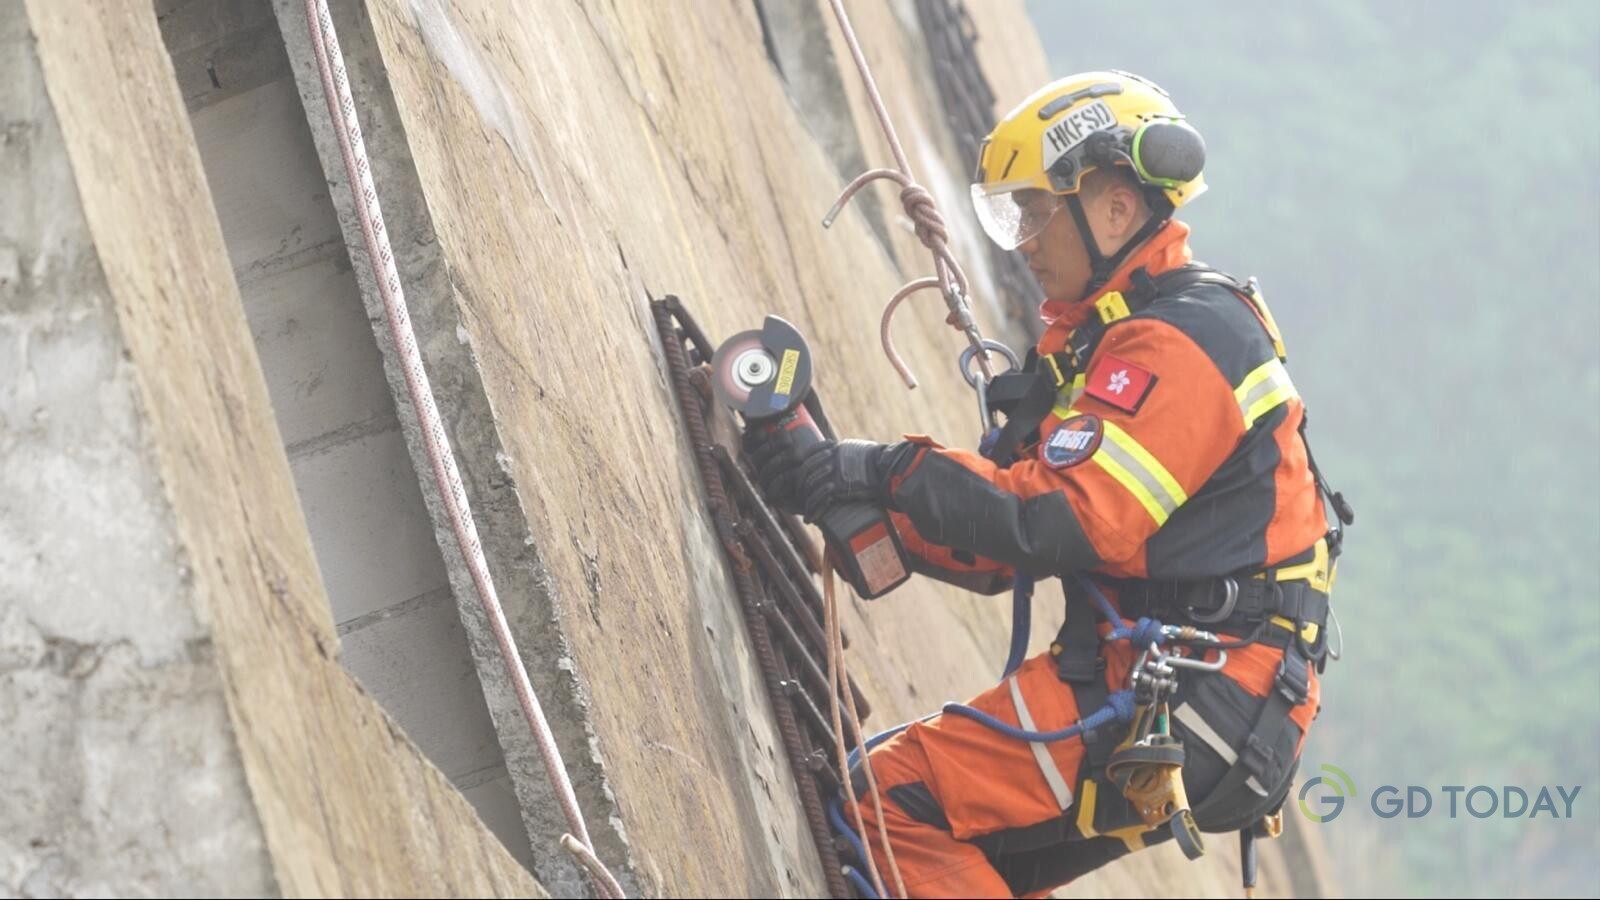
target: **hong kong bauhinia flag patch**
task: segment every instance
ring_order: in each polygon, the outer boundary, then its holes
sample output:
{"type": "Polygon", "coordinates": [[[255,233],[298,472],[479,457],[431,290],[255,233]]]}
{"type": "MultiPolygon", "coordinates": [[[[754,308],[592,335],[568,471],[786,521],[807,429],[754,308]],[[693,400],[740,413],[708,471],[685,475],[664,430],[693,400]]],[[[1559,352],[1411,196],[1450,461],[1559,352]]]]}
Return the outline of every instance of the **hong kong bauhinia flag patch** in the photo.
{"type": "Polygon", "coordinates": [[[1099,354],[1086,377],[1083,393],[1128,413],[1136,413],[1155,385],[1157,379],[1153,372],[1108,353],[1099,354]]]}

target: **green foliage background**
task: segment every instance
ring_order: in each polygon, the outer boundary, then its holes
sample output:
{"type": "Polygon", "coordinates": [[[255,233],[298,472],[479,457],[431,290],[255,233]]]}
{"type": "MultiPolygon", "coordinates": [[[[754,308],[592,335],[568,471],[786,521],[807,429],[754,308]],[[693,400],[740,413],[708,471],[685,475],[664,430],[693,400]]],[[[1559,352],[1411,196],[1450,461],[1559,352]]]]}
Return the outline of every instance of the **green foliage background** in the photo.
{"type": "Polygon", "coordinates": [[[1335,600],[1349,650],[1326,676],[1323,711],[1302,761],[1303,778],[1327,761],[1351,773],[1360,799],[1320,830],[1351,895],[1595,895],[1600,886],[1600,356],[1600,2],[1320,2],[1129,0],[1100,4],[1033,1],[1028,4],[1056,74],[1120,67],[1161,83],[1207,138],[1209,193],[1186,212],[1198,257],[1239,275],[1258,274],[1288,341],[1291,371],[1308,403],[1317,459],[1358,509],[1335,600]],[[1582,786],[1570,820],[1449,817],[1444,785],[1582,786]],[[1429,787],[1435,807],[1424,819],[1380,819],[1366,801],[1383,784],[1429,787]]]}

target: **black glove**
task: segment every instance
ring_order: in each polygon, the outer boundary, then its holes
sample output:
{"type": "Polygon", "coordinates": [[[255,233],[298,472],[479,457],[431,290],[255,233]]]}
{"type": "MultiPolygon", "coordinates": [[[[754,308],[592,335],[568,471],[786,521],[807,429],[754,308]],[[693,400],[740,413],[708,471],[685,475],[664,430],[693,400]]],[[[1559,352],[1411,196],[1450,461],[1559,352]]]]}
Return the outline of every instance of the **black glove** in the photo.
{"type": "Polygon", "coordinates": [[[748,427],[742,438],[742,448],[757,471],[756,480],[766,501],[781,511],[797,514],[802,510],[796,494],[801,456],[789,432],[765,425],[748,427]]]}
{"type": "Polygon", "coordinates": [[[795,493],[806,522],[812,522],[834,505],[859,500],[886,507],[890,502],[889,479],[914,452],[914,445],[905,442],[889,445],[863,440],[825,441],[809,450],[801,461],[795,493]]]}

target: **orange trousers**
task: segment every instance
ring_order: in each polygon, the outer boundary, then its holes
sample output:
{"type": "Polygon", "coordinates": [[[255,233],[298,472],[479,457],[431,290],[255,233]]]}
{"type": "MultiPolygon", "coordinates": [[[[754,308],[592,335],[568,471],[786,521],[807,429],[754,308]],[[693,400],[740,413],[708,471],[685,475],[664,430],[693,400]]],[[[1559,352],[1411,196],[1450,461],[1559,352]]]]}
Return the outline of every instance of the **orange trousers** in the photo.
{"type": "MultiPolygon", "coordinates": [[[[992,846],[999,834],[1061,818],[1074,804],[1085,747],[1078,737],[1037,745],[1003,735],[982,724],[954,715],[945,715],[913,725],[873,750],[870,757],[883,809],[883,820],[908,897],[1012,897],[1014,883],[1029,896],[1044,896],[1052,889],[1129,852],[1124,841],[1110,836],[1063,842],[1035,855],[1041,862],[1010,865],[1003,874],[971,839],[984,838],[992,846]]],[[[1055,731],[1077,722],[1081,716],[1070,687],[1059,679],[1055,660],[1045,653],[1027,660],[1015,674],[967,704],[1015,726],[1036,731],[1055,731]]],[[[1260,644],[1232,651],[1223,673],[1257,698],[1267,695],[1283,652],[1260,644]]],[[[896,891],[878,833],[878,821],[870,796],[858,788],[866,830],[861,839],[871,850],[888,891],[896,891]]],[[[1123,687],[1132,659],[1127,644],[1104,645],[1108,691],[1123,687]]],[[[1304,734],[1316,704],[1316,698],[1292,715],[1304,734]]],[[[1151,844],[1170,836],[1163,831],[1146,835],[1151,844]]]]}

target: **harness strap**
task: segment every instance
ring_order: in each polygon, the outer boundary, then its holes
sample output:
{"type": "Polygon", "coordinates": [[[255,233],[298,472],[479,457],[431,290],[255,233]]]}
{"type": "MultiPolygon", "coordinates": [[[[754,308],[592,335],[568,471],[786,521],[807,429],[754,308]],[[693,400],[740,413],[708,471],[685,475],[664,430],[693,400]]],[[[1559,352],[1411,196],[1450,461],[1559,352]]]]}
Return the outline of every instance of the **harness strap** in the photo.
{"type": "MultiPolygon", "coordinates": [[[[1072,598],[1076,592],[1063,583],[1066,596],[1064,621],[1050,649],[1056,660],[1058,677],[1071,688],[1081,716],[1105,706],[1110,692],[1105,679],[1106,663],[1100,652],[1100,642],[1093,608],[1086,598],[1075,604],[1072,598]]],[[[1087,729],[1080,735],[1087,752],[1082,772],[1098,772],[1102,770],[1120,737],[1121,724],[1114,721],[1098,728],[1087,729]]]]}
{"type": "Polygon", "coordinates": [[[1032,374],[1030,383],[1013,409],[1006,410],[1007,420],[995,439],[990,454],[997,466],[1006,467],[1012,462],[1016,451],[1045,418],[1054,406],[1058,392],[1064,382],[1059,379],[1061,371],[1058,365],[1047,363],[1032,374]]]}
{"type": "Polygon", "coordinates": [[[1011,464],[1016,452],[1038,428],[1056,405],[1058,394],[1084,371],[1109,326],[1138,312],[1158,298],[1197,284],[1217,284],[1241,293],[1246,289],[1228,275],[1193,263],[1153,278],[1141,267],[1130,274],[1131,289],[1125,293],[1109,292],[1096,302],[1097,316],[1074,329],[1063,351],[1042,356],[1031,350],[1023,372],[1001,374],[990,388],[990,407],[1006,413],[1007,419],[994,441],[988,455],[1001,467],[1011,464]],[[1017,382],[1027,378],[1026,388],[1017,382]]]}
{"type": "Polygon", "coordinates": [[[1341,551],[1345,526],[1353,524],[1354,518],[1354,510],[1342,494],[1333,489],[1316,464],[1307,433],[1308,415],[1303,413],[1299,428],[1299,433],[1307,452],[1307,462],[1318,491],[1324,496],[1334,512],[1336,519],[1327,533],[1330,555],[1336,559],[1341,551]]]}
{"type": "Polygon", "coordinates": [[[1248,826],[1265,814],[1292,771],[1296,759],[1278,752],[1277,747],[1286,729],[1296,727],[1288,715],[1293,708],[1306,702],[1309,696],[1310,661],[1294,643],[1286,648],[1272,691],[1268,695],[1236,760],[1204,800],[1193,809],[1194,818],[1206,831],[1228,831],[1248,826]],[[1254,794],[1261,799],[1246,810],[1246,815],[1239,815],[1241,789],[1254,794]]]}
{"type": "Polygon", "coordinates": [[[1285,646],[1297,632],[1308,631],[1307,626],[1315,625],[1318,635],[1325,628],[1329,607],[1329,595],[1305,581],[1279,581],[1272,579],[1243,578],[1239,579],[1206,579],[1191,581],[1160,581],[1132,580],[1108,582],[1117,589],[1120,614],[1127,618],[1151,617],[1168,624],[1189,625],[1224,634],[1244,636],[1259,634],[1259,640],[1271,646],[1285,646]],[[1292,627],[1264,630],[1263,625],[1278,617],[1292,627]]]}

